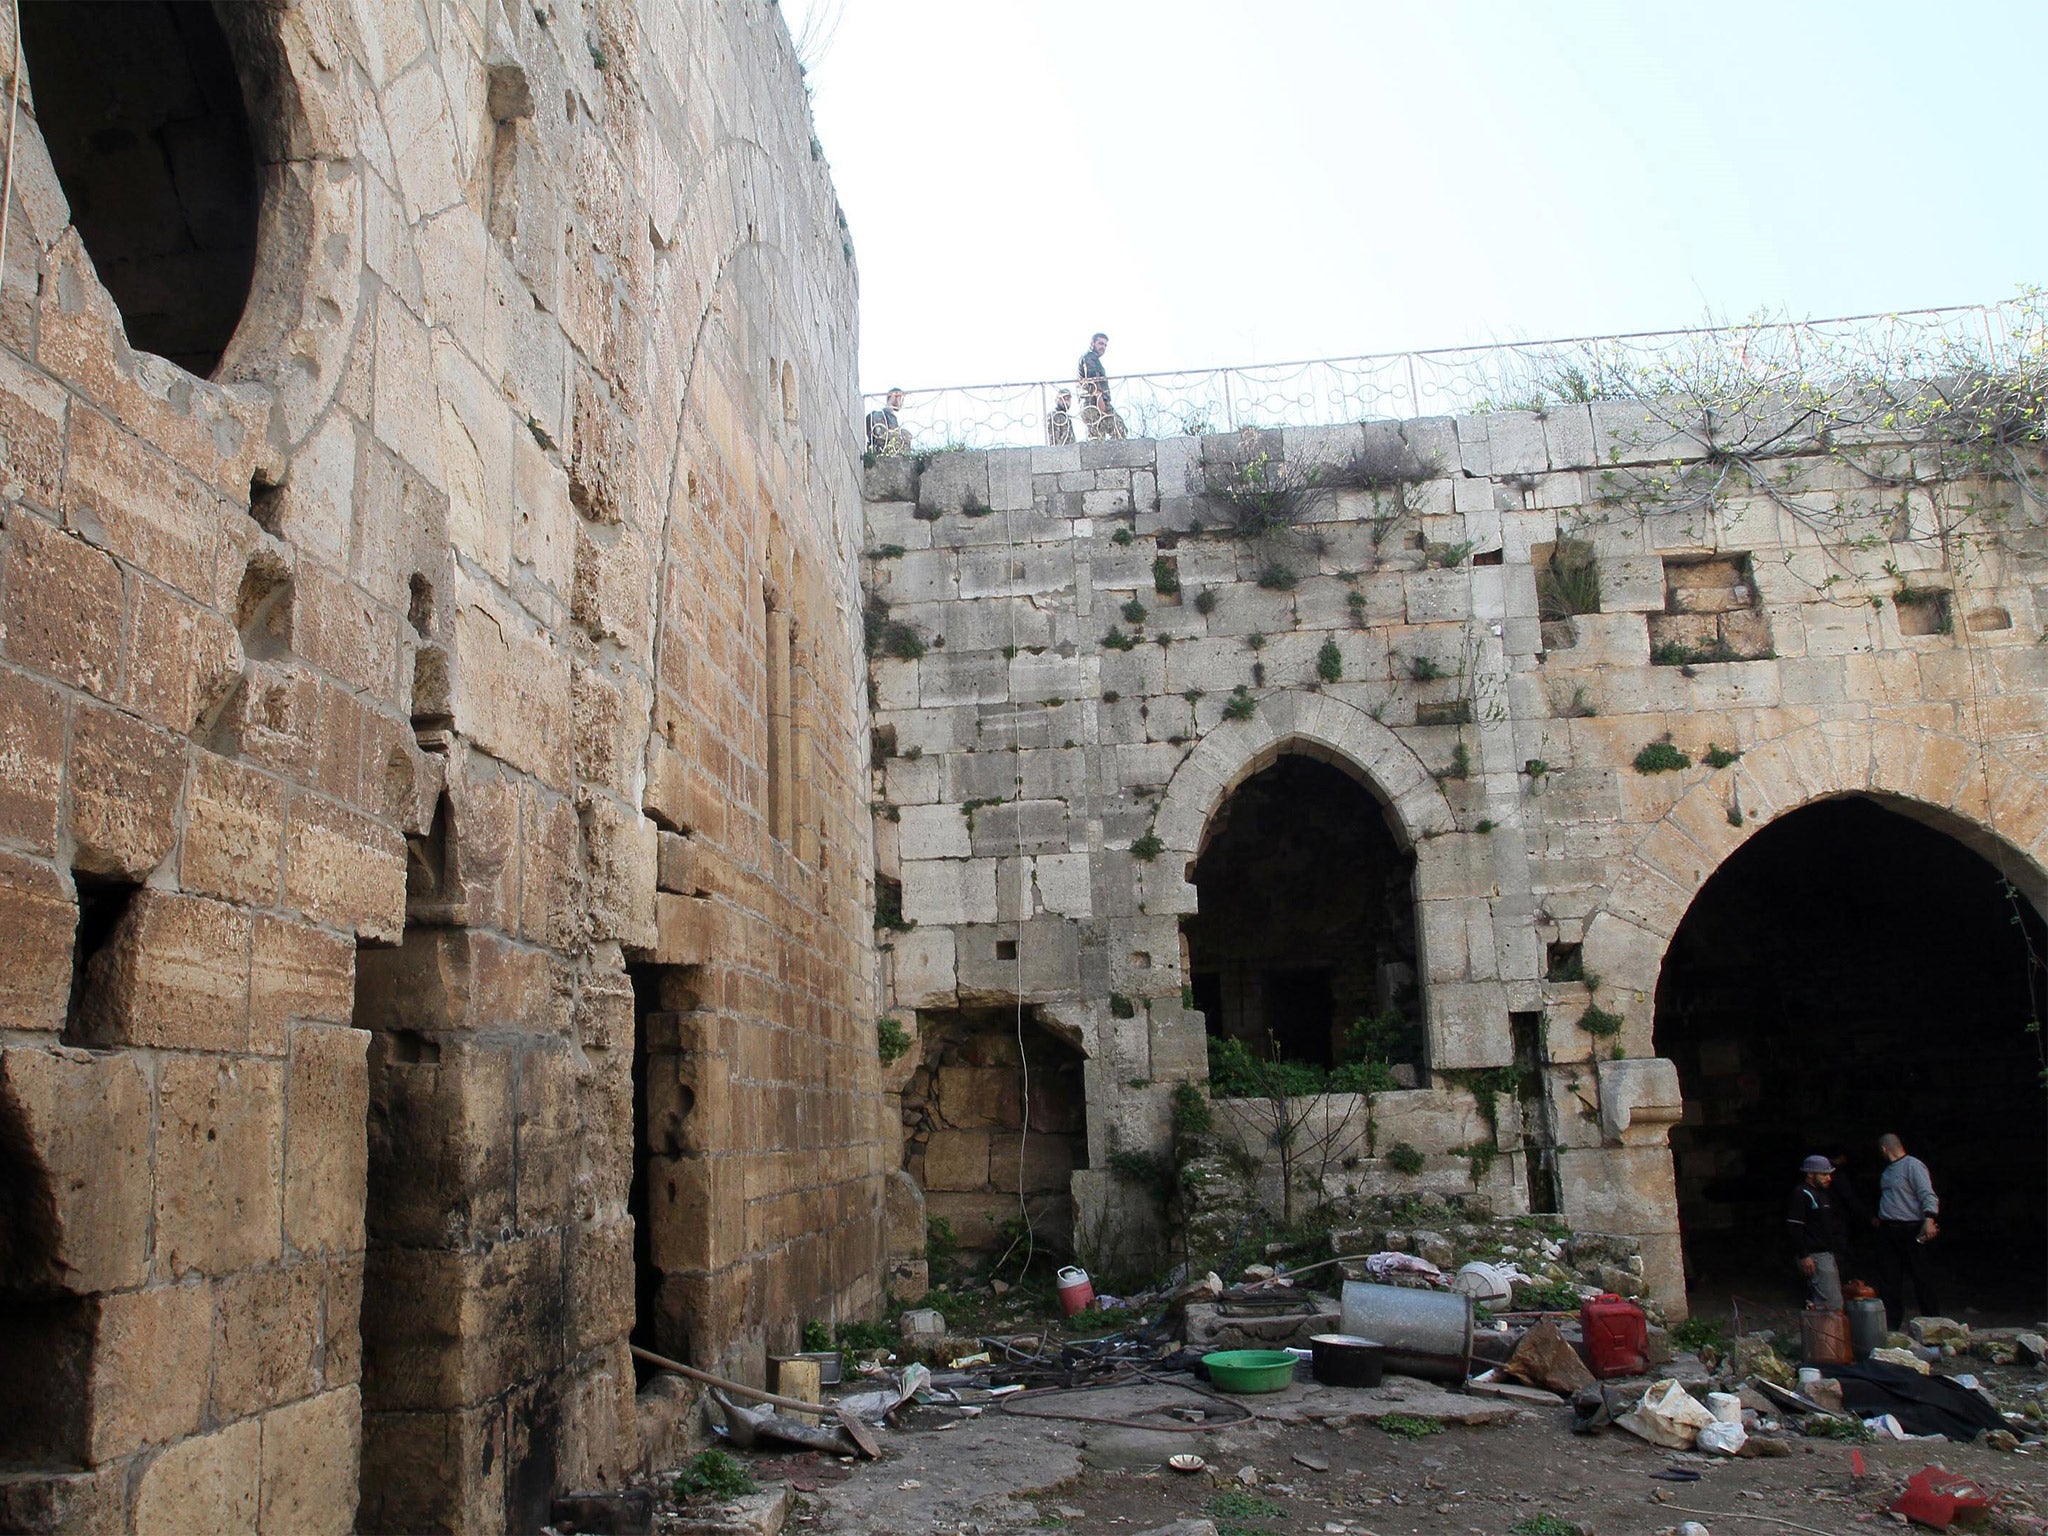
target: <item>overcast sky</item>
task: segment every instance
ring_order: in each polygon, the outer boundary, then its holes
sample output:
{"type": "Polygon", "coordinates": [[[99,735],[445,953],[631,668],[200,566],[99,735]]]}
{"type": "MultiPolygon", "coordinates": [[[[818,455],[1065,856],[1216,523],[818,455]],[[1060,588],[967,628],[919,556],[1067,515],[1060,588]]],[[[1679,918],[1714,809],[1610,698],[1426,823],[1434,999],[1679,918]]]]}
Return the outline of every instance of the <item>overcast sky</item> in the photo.
{"type": "Polygon", "coordinates": [[[1093,329],[1111,332],[1114,374],[1665,327],[1768,310],[1801,318],[2000,299],[2048,270],[2048,134],[2038,116],[2048,3],[1863,1],[1273,0],[784,0],[793,30],[809,28],[816,121],[849,220],[860,270],[863,389],[1067,377],[1093,329]]]}

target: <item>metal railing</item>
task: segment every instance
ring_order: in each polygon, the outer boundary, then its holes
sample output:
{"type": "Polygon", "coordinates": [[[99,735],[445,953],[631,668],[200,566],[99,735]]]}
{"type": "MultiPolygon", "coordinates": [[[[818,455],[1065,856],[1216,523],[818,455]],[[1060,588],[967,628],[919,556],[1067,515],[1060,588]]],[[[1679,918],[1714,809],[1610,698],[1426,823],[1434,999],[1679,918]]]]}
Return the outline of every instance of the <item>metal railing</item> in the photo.
{"type": "MultiPolygon", "coordinates": [[[[1661,380],[1736,376],[1764,384],[1911,377],[1964,368],[2000,368],[2044,349],[2044,303],[2035,295],[1997,303],[1792,322],[1761,321],[1740,325],[1548,340],[1111,377],[1114,418],[1085,421],[1081,388],[1072,378],[909,390],[898,413],[902,427],[882,451],[915,452],[1030,445],[1100,436],[1165,437],[1279,426],[1303,427],[1517,409],[1655,393],[1661,380]],[[1054,418],[1061,390],[1072,393],[1066,424],[1054,418]]],[[[865,396],[864,411],[879,409],[885,396],[865,396]]]]}

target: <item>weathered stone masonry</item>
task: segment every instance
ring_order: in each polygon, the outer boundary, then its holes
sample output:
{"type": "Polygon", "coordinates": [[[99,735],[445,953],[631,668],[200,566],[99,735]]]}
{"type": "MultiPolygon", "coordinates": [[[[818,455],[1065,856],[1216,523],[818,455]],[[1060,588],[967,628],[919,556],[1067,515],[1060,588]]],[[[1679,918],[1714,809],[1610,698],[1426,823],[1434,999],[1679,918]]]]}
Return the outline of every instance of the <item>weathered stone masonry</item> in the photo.
{"type": "MultiPolygon", "coordinates": [[[[1528,1208],[1527,1158],[1552,1144],[1563,1214],[1577,1226],[1640,1237],[1651,1291],[1676,1310],[1684,1293],[1668,1129],[1682,1113],[1677,1073],[1654,1053],[1652,1005],[1665,947],[1706,878],[1763,825],[1819,798],[1869,795],[1990,854],[2039,908],[2048,858],[2048,690],[2038,522],[1993,482],[1929,478],[1888,490],[1824,451],[1768,468],[1798,495],[1731,494],[1704,508],[1658,488],[1707,456],[1703,437],[1657,425],[1639,402],[1408,423],[1005,450],[877,461],[866,476],[870,590],[879,607],[929,645],[921,656],[876,660],[878,874],[900,881],[905,930],[885,933],[885,995],[899,1019],[929,1027],[964,1006],[1022,1005],[1081,1044],[1088,1111],[1085,1162],[1071,1181],[1083,1253],[1117,1260],[1158,1242],[1152,1196],[1107,1170],[1112,1154],[1165,1149],[1171,1087],[1206,1077],[1204,1019],[1183,1003],[1192,864],[1231,791],[1285,753],[1322,758],[1370,787],[1415,867],[1413,891],[1428,1081],[1375,1097],[1376,1149],[1358,1132],[1346,1183],[1369,1190],[1480,1188],[1500,1208],[1528,1208]],[[1413,483],[1324,497],[1279,545],[1226,537],[1210,489],[1259,453],[1278,466],[1410,465],[1413,483]],[[1565,538],[1598,555],[1599,610],[1543,621],[1537,579],[1565,538]],[[1510,1065],[1540,1047],[1543,1091],[1534,1105],[1502,1099],[1492,1128],[1455,1074],[1510,1065]],[[1666,739],[1693,759],[1684,771],[1639,773],[1636,754],[1666,739]],[[1419,1176],[1396,1174],[1383,1155],[1399,1139],[1427,1154],[1419,1176]],[[1623,1021],[1610,1039],[1575,1024],[1593,1004],[1623,1021]],[[1492,1167],[1450,1154],[1497,1135],[1492,1167]],[[1293,567],[1291,589],[1258,581],[1276,559],[1293,567]],[[1340,678],[1318,676],[1325,641],[1341,654],[1340,678]],[[1711,744],[1740,759],[1702,762],[1711,744]]],[[[1917,447],[1866,434],[1864,451],[1910,467],[1917,447]]]]}
{"type": "MultiPolygon", "coordinates": [[[[58,176],[57,45],[29,36],[0,321],[0,926],[0,1526],[41,1532],[534,1530],[562,1488],[612,1483],[669,1445],[675,1415],[636,1405],[628,1337],[754,1376],[807,1317],[866,1313],[882,1261],[859,598],[853,262],[780,16],[763,3],[318,0],[218,12],[246,116],[257,210],[250,294],[210,378],[130,348],[202,252],[105,219],[230,197],[235,175],[204,154],[125,157],[121,145],[171,143],[199,99],[164,52],[109,44],[94,57],[153,112],[58,176]]],[[[175,346],[204,367],[205,336],[175,346]]]]}

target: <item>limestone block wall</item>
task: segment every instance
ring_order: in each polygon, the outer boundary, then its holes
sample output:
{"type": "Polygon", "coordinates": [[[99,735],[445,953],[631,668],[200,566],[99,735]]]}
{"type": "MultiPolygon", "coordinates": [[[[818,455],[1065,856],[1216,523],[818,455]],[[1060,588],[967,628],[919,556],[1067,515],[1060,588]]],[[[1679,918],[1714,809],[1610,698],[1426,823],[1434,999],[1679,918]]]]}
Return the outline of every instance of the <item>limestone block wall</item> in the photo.
{"type": "MultiPolygon", "coordinates": [[[[246,305],[209,378],[138,350],[73,207],[131,206],[53,163],[60,54],[29,37],[0,312],[0,926],[0,1527],[40,1531],[538,1529],[556,1491],[619,1481],[642,1461],[629,1336],[756,1376],[808,1317],[866,1312],[879,1294],[884,1166],[872,1023],[852,261],[782,19],[762,0],[522,4],[318,0],[218,10],[252,150],[257,246],[246,305]]],[[[159,100],[149,51],[111,44],[93,54],[135,100],[159,100]]]]}
{"type": "Polygon", "coordinates": [[[1460,1074],[1520,1063],[1541,1065],[1542,1103],[1501,1118],[1498,1198],[1529,1199],[1527,1149],[1543,1149],[1573,1223],[1641,1237],[1652,1286],[1669,1308],[1684,1305],[1668,1128],[1680,1113],[1676,1072],[1654,1053],[1652,1005],[1662,954],[1694,894],[1731,851],[1776,816],[1827,795],[1872,793],[2003,859],[2039,905],[2048,821],[2041,777],[2048,700],[2038,512],[2003,483],[1942,476],[1925,444],[1862,434],[1855,466],[1825,444],[1766,467],[1771,484],[1698,495],[1709,434],[1670,429],[1632,401],[1442,420],[880,459],[867,472],[868,584],[884,655],[875,661],[878,870],[901,885],[901,925],[883,933],[886,998],[901,1019],[1017,997],[1070,1027],[1084,1049],[1089,1158],[1074,1182],[1081,1233],[1145,1233],[1145,1197],[1104,1172],[1114,1152],[1165,1150],[1171,1086],[1206,1077],[1203,1019],[1186,1005],[1182,918],[1195,908],[1190,866],[1229,791],[1284,752],[1335,762],[1373,789],[1401,846],[1411,850],[1429,1084],[1385,1096],[1377,1149],[1351,1175],[1369,1189],[1440,1188],[1475,1124],[1460,1074]],[[1232,538],[1215,495],[1261,455],[1268,476],[1361,463],[1404,467],[1380,483],[1308,498],[1303,524],[1273,539],[1232,538]],[[1563,542],[1598,558],[1598,610],[1541,616],[1538,584],[1563,542]],[[1411,1179],[1386,1165],[1387,1126],[1406,1115],[1427,1167],[1411,1179]],[[1668,741],[1692,760],[1681,772],[1637,772],[1641,749],[1668,741]],[[1620,1023],[1610,1037],[1578,1025],[1592,1006],[1620,1023]]]}

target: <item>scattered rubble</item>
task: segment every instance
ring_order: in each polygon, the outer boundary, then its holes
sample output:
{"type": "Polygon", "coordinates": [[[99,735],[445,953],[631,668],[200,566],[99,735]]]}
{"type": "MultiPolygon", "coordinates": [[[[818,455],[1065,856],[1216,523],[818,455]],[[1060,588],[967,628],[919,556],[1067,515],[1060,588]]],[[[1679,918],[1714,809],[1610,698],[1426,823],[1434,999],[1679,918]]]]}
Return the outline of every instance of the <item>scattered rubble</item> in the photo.
{"type": "MultiPolygon", "coordinates": [[[[1299,1493],[1286,1478],[1333,1471],[1328,1437],[1371,1434],[1387,1445],[1419,1444],[1448,1430],[1493,1426],[1615,1447],[1603,1454],[1619,1468],[1652,1447],[1673,1463],[1632,1472],[1653,1482],[1698,1481],[1708,1469],[1865,1448],[1974,1441],[1978,1452],[2048,1452],[2048,1351],[2041,1334],[1918,1317],[1862,1365],[1798,1369],[1799,1332],[1753,1328],[1731,1340],[1696,1322],[1672,1335],[1653,1327],[1655,1363],[1638,1375],[1596,1380],[1577,1307],[1487,1310],[1474,1297],[1558,1286],[1583,1299],[1601,1295],[1596,1275],[1628,1272],[1629,1243],[1483,1219],[1466,1209],[1463,1220],[1342,1228],[1330,1241],[1339,1250],[1374,1236],[1407,1244],[1290,1266],[1284,1254],[1231,1272],[1177,1273],[1155,1288],[1096,1300],[1065,1319],[1048,1284],[962,1285],[941,1293],[947,1307],[906,1310],[891,1327],[861,1327],[865,1346],[813,1416],[739,1402],[722,1388],[700,1399],[706,1433],[820,1502],[796,1518],[816,1531],[990,1529],[1044,1513],[1027,1495],[1090,1468],[1090,1477],[1178,1477],[1272,1501],[1299,1493]],[[1440,1383],[1390,1372],[1375,1386],[1342,1386],[1312,1380],[1311,1337],[1359,1332],[1352,1296],[1367,1295],[1392,1326],[1463,1304],[1472,1342],[1469,1376],[1440,1383]],[[1292,1352],[1297,1368],[1264,1391],[1219,1392],[1207,1380],[1207,1356],[1235,1349],[1292,1352]],[[884,1462],[891,1524],[873,1525],[879,1506],[855,1498],[866,1456],[884,1462]],[[1432,1293],[1394,1305],[1388,1285],[1432,1293]],[[990,1307],[1011,1325],[988,1332],[990,1307]]],[[[671,1533],[771,1531],[734,1502],[670,1495],[651,1529],[671,1533]]],[[[1866,1510],[1901,1495],[1902,1478],[1858,1495],[1866,1510]]],[[[558,1530],[605,1530],[597,1515],[564,1511],[558,1530]]],[[[1999,1507],[2015,1520],[2033,1519],[2031,1504],[2015,1494],[1999,1507]]],[[[1155,1528],[1175,1533],[1214,1528],[1193,1517],[1155,1528]]],[[[1374,1338],[1395,1358],[1415,1339],[1374,1338]]],[[[1431,1508],[1451,1510],[1465,1493],[1453,1490],[1431,1508]]],[[[1336,1520],[1325,1531],[1365,1528],[1336,1520]]]]}

